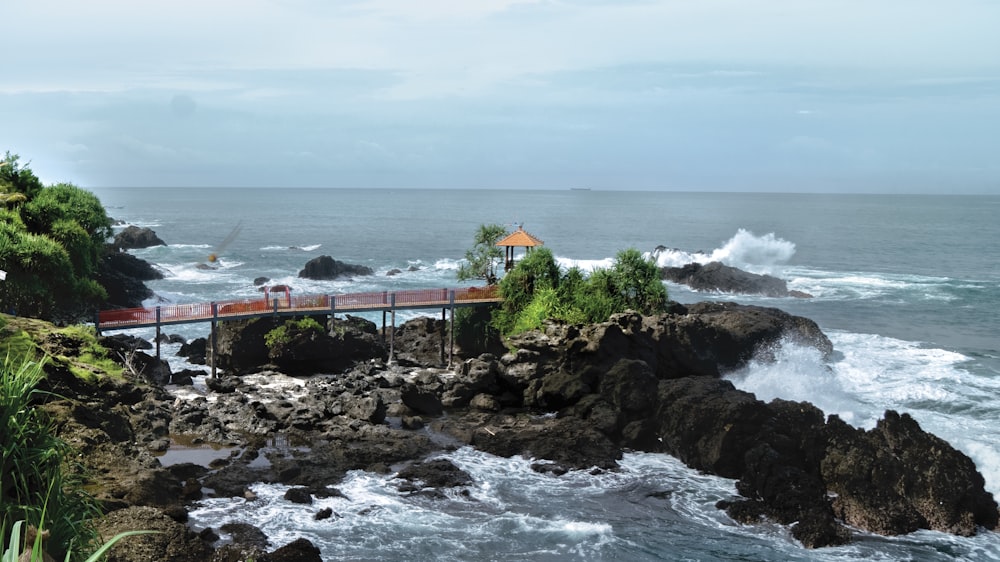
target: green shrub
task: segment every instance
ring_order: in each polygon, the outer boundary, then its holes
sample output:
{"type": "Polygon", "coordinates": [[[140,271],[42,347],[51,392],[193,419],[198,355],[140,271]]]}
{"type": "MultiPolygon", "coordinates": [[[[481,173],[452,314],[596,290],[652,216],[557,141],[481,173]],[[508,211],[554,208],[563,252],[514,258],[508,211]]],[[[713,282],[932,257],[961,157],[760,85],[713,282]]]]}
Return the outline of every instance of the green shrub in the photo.
{"type": "Polygon", "coordinates": [[[311,317],[304,317],[299,319],[290,319],[283,324],[269,331],[264,337],[265,345],[272,350],[287,344],[296,334],[311,331],[319,333],[325,333],[325,328],[318,321],[311,317]]]}
{"type": "Polygon", "coordinates": [[[558,320],[571,323],[604,322],[614,313],[632,310],[645,314],[652,314],[665,310],[667,299],[666,289],[659,277],[659,271],[654,262],[646,259],[635,249],[620,251],[611,269],[596,269],[587,277],[579,268],[573,267],[562,274],[550,250],[539,248],[531,252],[501,280],[499,284],[503,301],[499,309],[494,312],[492,325],[502,334],[507,335],[540,328],[545,320],[558,320]]]}

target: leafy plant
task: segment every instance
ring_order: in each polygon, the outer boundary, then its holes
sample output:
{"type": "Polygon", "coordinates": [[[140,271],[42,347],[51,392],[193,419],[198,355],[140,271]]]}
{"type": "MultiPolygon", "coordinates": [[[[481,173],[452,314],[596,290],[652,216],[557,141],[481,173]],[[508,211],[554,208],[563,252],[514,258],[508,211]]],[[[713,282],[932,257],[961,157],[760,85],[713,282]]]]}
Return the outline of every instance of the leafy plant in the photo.
{"type": "MultiPolygon", "coordinates": [[[[26,521],[21,520],[15,522],[11,530],[9,543],[6,549],[0,555],[0,562],[18,562],[21,557],[22,530],[26,521]]],[[[125,537],[146,534],[156,534],[160,531],[148,531],[141,530],[123,532],[116,535],[90,555],[84,562],[99,562],[113,545],[125,537]]],[[[30,549],[30,561],[35,562],[42,562],[44,558],[42,543],[43,537],[42,533],[37,533],[30,545],[25,544],[25,549],[30,549]]],[[[69,552],[64,559],[68,562],[73,558],[73,554],[69,552]]],[[[25,535],[30,534],[25,531],[25,535]]]]}
{"type": "Polygon", "coordinates": [[[13,521],[28,521],[50,532],[54,555],[65,556],[66,545],[73,543],[88,545],[97,537],[90,521],[99,512],[95,503],[84,491],[78,475],[64,470],[64,465],[72,456],[68,445],[56,437],[51,423],[35,405],[42,393],[36,387],[43,377],[42,364],[26,358],[7,356],[0,370],[0,490],[0,528],[5,532],[13,521]]]}
{"type": "Polygon", "coordinates": [[[540,328],[545,320],[558,320],[571,323],[604,322],[614,313],[632,309],[646,315],[665,310],[668,292],[659,278],[659,271],[654,262],[646,259],[635,249],[624,250],[618,253],[612,268],[595,270],[587,277],[578,267],[561,272],[550,249],[537,248],[518,263],[499,283],[503,301],[501,307],[494,312],[492,323],[504,336],[540,328]]]}

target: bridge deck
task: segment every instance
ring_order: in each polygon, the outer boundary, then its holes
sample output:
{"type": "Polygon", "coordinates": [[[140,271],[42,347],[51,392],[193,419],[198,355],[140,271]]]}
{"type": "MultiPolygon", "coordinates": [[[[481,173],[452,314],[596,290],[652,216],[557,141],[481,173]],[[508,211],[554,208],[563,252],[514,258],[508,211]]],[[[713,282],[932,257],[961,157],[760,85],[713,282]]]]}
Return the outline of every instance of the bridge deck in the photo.
{"type": "Polygon", "coordinates": [[[103,331],[188,323],[243,319],[276,315],[299,315],[375,311],[391,311],[407,309],[421,309],[483,306],[500,302],[499,289],[495,286],[449,289],[430,289],[327,295],[280,296],[276,297],[160,306],[100,311],[97,316],[96,327],[98,332],[103,331]]]}

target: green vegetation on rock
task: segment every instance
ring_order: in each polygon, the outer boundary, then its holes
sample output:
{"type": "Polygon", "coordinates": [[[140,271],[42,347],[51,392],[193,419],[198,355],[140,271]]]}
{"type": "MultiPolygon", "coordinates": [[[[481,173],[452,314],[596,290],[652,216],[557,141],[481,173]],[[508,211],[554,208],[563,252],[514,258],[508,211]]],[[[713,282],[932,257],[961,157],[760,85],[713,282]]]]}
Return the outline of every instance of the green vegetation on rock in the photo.
{"type": "MultiPolygon", "coordinates": [[[[632,310],[644,314],[654,314],[665,310],[668,299],[666,288],[660,279],[658,268],[653,260],[644,258],[637,249],[628,249],[619,251],[610,269],[596,269],[588,275],[577,267],[562,271],[549,248],[539,247],[528,253],[498,281],[503,302],[493,312],[491,325],[504,336],[540,328],[547,319],[571,323],[589,323],[606,321],[612,314],[632,310]]],[[[473,278],[468,271],[486,271],[487,245],[492,245],[504,235],[504,231],[496,232],[497,225],[483,225],[477,233],[474,247],[467,252],[468,264],[463,265],[459,272],[459,279],[473,278]],[[470,256],[479,258],[475,263],[470,256]]],[[[462,322],[459,327],[462,332],[483,330],[481,323],[462,322]]]]}
{"type": "Polygon", "coordinates": [[[298,319],[292,319],[287,321],[283,324],[269,331],[264,337],[265,344],[268,348],[273,350],[289,343],[295,334],[304,332],[313,331],[321,334],[325,332],[325,329],[318,321],[311,317],[305,317],[298,319]]]}

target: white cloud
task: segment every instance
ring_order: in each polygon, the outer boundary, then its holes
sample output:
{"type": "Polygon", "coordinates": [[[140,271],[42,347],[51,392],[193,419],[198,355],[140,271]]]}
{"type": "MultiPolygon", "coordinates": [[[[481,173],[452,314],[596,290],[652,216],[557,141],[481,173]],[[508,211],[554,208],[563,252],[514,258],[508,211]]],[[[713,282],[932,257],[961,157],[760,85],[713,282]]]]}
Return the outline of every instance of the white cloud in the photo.
{"type": "Polygon", "coordinates": [[[882,165],[903,167],[933,156],[956,170],[997,170],[997,163],[981,162],[992,135],[981,124],[1000,117],[1000,35],[993,30],[1000,17],[1000,3],[966,0],[945,3],[929,0],[619,0],[345,0],[150,0],[37,0],[7,3],[1,48],[11,54],[0,77],[0,118],[4,124],[3,142],[38,163],[52,157],[58,169],[73,171],[73,146],[87,146],[84,183],[142,183],[144,170],[169,170],[178,159],[189,158],[206,166],[200,180],[232,185],[232,168],[272,150],[314,163],[313,178],[332,178],[340,167],[356,171],[357,182],[368,165],[465,170],[473,176],[478,165],[495,178],[498,161],[536,166],[547,179],[563,172],[655,179],[667,167],[686,178],[697,178],[721,161],[731,162],[733,178],[767,147],[783,146],[782,154],[837,147],[892,145],[882,165]],[[921,131],[950,133],[927,139],[897,132],[906,126],[921,131]],[[972,100],[976,111],[955,111],[972,100]],[[684,154],[663,165],[664,154],[684,154]]]}

